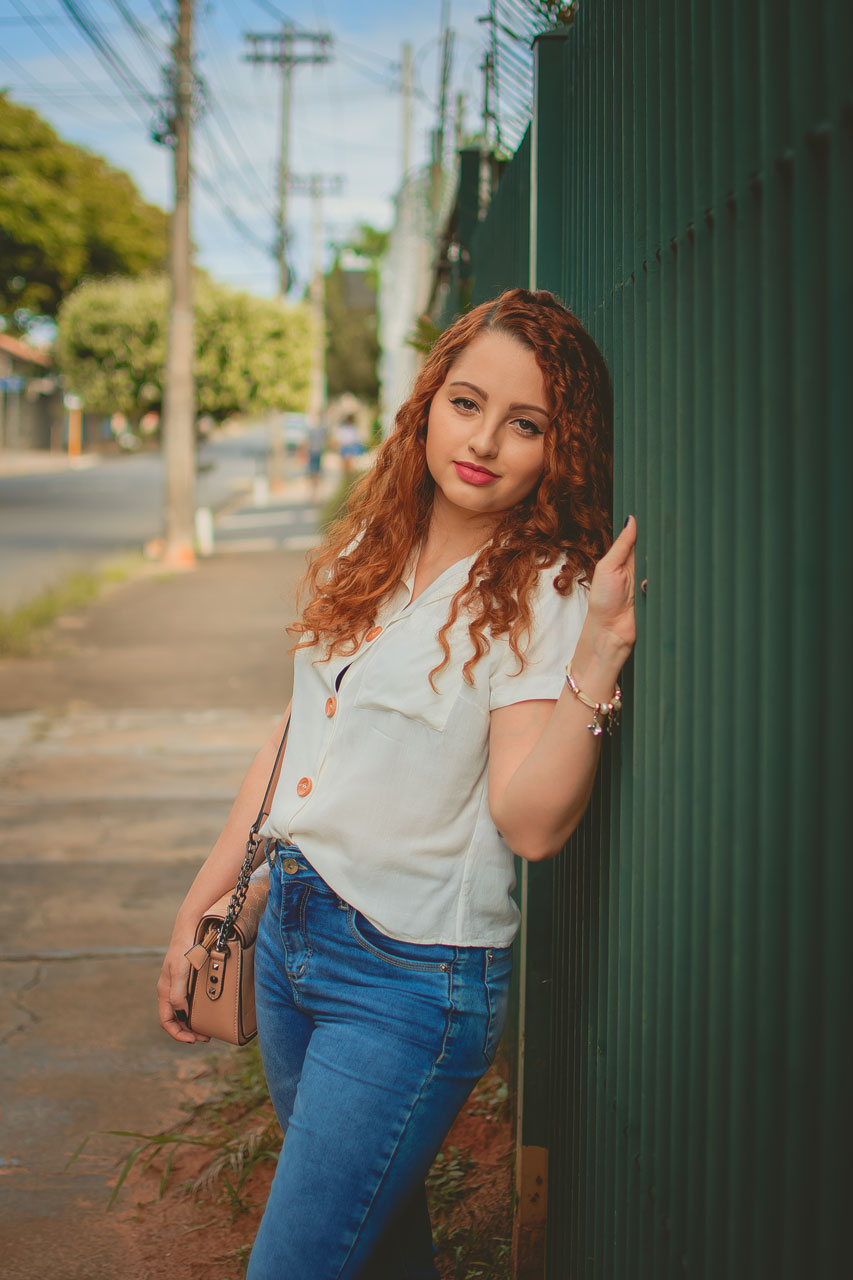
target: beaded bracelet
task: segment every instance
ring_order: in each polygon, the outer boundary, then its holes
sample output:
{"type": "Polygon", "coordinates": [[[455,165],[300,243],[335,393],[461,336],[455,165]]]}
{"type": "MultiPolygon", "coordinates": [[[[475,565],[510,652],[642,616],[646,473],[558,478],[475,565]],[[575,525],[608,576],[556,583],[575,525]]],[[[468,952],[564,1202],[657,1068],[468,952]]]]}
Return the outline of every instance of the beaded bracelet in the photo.
{"type": "Polygon", "coordinates": [[[596,737],[601,735],[605,726],[608,733],[612,737],[614,726],[618,728],[622,694],[621,687],[617,684],[611,702],[595,702],[585,696],[573,678],[569,663],[566,668],[566,680],[574,696],[583,704],[593,710],[592,723],[586,726],[596,737]]]}

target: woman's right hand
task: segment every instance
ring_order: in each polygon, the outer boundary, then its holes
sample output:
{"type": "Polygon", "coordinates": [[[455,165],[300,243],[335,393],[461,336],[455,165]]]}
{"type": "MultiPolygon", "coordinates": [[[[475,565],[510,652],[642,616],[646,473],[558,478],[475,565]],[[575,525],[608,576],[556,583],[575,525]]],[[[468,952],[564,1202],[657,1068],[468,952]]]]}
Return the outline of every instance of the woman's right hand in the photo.
{"type": "Polygon", "coordinates": [[[187,1043],[206,1042],[210,1037],[196,1034],[186,1026],[187,1004],[187,985],[190,966],[185,954],[194,943],[194,933],[185,937],[174,935],[165,956],[157,985],[159,1021],[162,1027],[176,1040],[187,1043]],[[183,1020],[177,1016],[179,1012],[184,1014],[183,1020]]]}

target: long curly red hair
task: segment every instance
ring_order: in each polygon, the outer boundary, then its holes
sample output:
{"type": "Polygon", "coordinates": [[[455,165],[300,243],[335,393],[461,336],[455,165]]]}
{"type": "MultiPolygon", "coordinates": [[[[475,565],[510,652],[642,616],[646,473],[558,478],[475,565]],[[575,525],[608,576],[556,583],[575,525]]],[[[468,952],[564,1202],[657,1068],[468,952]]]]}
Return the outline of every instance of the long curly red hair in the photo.
{"type": "Polygon", "coordinates": [[[488,649],[488,636],[507,635],[511,649],[523,667],[522,638],[531,625],[530,599],[541,569],[561,562],[553,584],[560,594],[569,595],[576,579],[589,585],[596,563],[611,543],[612,433],[612,396],[609,376],[601,353],[578,319],[549,292],[513,289],[459,317],[438,339],[418,374],[411,394],[396,414],[395,429],[379,449],[373,468],[353,488],[346,508],[311,563],[302,585],[310,597],[301,619],[288,629],[301,638],[296,649],[322,641],[328,657],[355,652],[374,620],[379,603],[396,584],[415,546],[425,538],[430,521],[435,485],[426,465],[425,440],[429,405],[456,360],[473,339],[490,330],[510,335],[532,351],[544,377],[552,423],[544,438],[544,473],[525,500],[503,514],[469,571],[467,582],[454,596],[438,639],[445,657],[429,674],[430,684],[450,658],[447,632],[466,608],[473,651],[462,671],[471,684],[473,666],[488,649]]]}

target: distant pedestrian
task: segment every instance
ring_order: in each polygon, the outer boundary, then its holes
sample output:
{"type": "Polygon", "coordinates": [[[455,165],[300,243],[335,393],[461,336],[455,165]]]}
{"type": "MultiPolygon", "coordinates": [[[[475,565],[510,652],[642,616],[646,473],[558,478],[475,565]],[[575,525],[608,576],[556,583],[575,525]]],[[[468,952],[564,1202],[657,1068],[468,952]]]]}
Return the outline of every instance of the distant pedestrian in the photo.
{"type": "Polygon", "coordinates": [[[312,496],[316,497],[322,470],[323,457],[327,446],[328,432],[325,422],[321,420],[309,427],[307,435],[308,461],[308,476],[310,489],[312,496]]]}
{"type": "Polygon", "coordinates": [[[362,452],[362,448],[355,416],[350,413],[345,416],[337,428],[337,442],[344,474],[348,476],[352,471],[355,459],[362,452]]]}
{"type": "MultiPolygon", "coordinates": [[[[286,1138],[248,1268],[248,1280],[438,1280],[423,1180],[458,1110],[497,1052],[507,1006],[513,941],[519,925],[513,852],[533,862],[555,856],[585,813],[598,765],[602,725],[612,729],[621,702],[617,679],[634,642],[634,519],[611,540],[609,380],[601,355],[579,321],[549,294],[518,289],[469,311],[438,339],[346,516],[317,555],[307,576],[308,604],[298,624],[290,734],[265,836],[271,888],[256,947],[256,998],[260,1041],[267,1081],[286,1138]]],[[[259,808],[284,724],[255,757],[224,830],[179,911],[159,985],[161,1022],[176,1040],[194,1041],[186,1025],[187,952],[199,914],[235,883],[249,823],[259,808]]]]}

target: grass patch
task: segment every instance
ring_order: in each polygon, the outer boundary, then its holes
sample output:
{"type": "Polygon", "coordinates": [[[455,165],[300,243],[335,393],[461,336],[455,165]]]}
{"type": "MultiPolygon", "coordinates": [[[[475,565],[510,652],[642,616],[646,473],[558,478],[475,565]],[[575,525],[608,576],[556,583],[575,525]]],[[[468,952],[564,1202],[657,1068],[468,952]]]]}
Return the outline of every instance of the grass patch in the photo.
{"type": "Polygon", "coordinates": [[[0,657],[24,657],[32,655],[37,637],[42,630],[54,622],[62,614],[82,607],[97,599],[105,587],[126,581],[142,562],[141,555],[112,562],[92,571],[75,572],[55,586],[44,591],[30,601],[9,612],[0,611],[0,657]]]}
{"type": "MultiPolygon", "coordinates": [[[[153,1169],[159,1174],[158,1199],[173,1188],[178,1157],[191,1151],[196,1152],[194,1175],[181,1183],[180,1189],[194,1195],[203,1192],[211,1193],[216,1202],[229,1205],[232,1221],[258,1204],[246,1194],[246,1182],[262,1162],[276,1161],[281,1142],[281,1132],[268,1095],[256,1039],[225,1070],[213,1095],[202,1102],[181,1104],[186,1116],[173,1127],[154,1134],[114,1130],[103,1131],[109,1135],[134,1140],[136,1145],[119,1157],[121,1170],[107,1207],[111,1209],[132,1172],[153,1169]]],[[[88,1135],[72,1155],[66,1169],[83,1154],[93,1134],[88,1135]]]]}
{"type": "MultiPolygon", "coordinates": [[[[281,1133],[267,1092],[257,1040],[209,1069],[216,1079],[211,1095],[203,1102],[184,1105],[185,1117],[172,1128],[155,1134],[107,1131],[134,1144],[119,1156],[120,1172],[109,1202],[111,1208],[124,1188],[140,1189],[139,1175],[147,1175],[144,1185],[150,1186],[153,1174],[155,1200],[181,1194],[198,1198],[199,1206],[182,1232],[202,1232],[211,1205],[226,1208],[233,1230],[208,1262],[233,1265],[244,1275],[259,1212],[264,1202],[281,1143],[281,1133]]],[[[510,1280],[509,1194],[498,1215],[471,1214],[471,1196],[493,1183],[493,1169],[479,1164],[476,1155],[455,1144],[452,1130],[427,1179],[429,1207],[442,1275],[449,1280],[510,1280]]],[[[492,1071],[479,1083],[466,1109],[469,1117],[482,1117],[479,1126],[496,1124],[507,1105],[504,1081],[492,1071]]],[[[167,1198],[162,1213],[175,1215],[167,1198]]],[[[71,1157],[70,1165],[85,1149],[86,1142],[71,1157]]],[[[492,1192],[502,1201],[504,1192],[492,1192]]]]}

